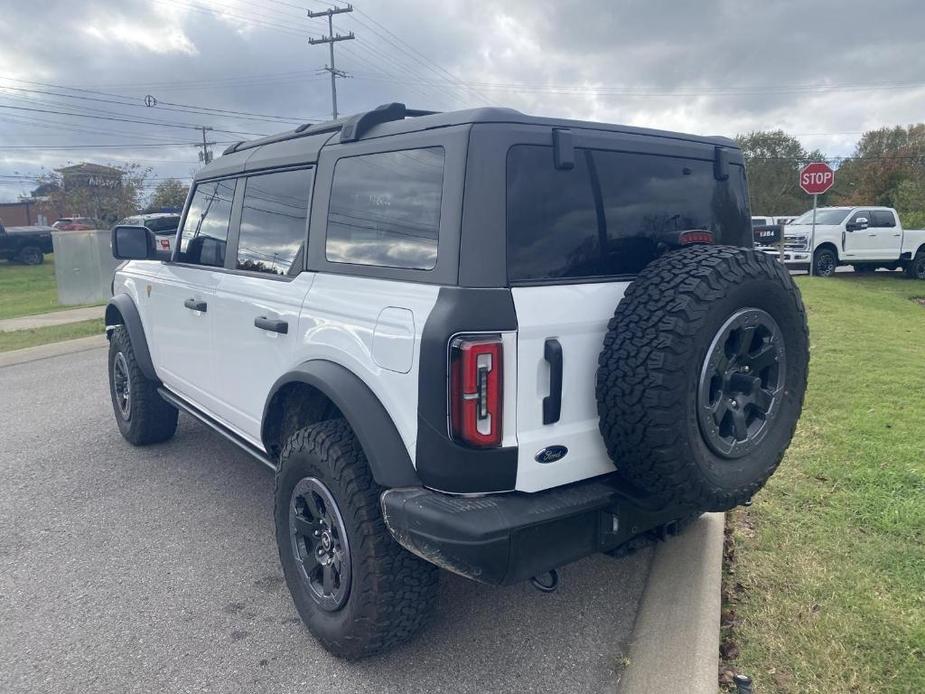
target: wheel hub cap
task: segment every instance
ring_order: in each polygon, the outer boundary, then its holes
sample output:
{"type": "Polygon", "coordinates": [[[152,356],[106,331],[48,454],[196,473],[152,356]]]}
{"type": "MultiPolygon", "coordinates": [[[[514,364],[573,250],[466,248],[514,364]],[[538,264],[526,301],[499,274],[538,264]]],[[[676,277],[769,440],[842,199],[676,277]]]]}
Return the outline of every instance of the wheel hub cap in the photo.
{"type": "Polygon", "coordinates": [[[729,459],[739,458],[749,453],[765,438],[778,413],[784,391],[785,351],[781,330],[772,316],[761,309],[747,308],[736,312],[719,328],[708,350],[701,370],[697,400],[698,422],[704,440],[717,455],[729,459]]]}
{"type": "Polygon", "coordinates": [[[296,484],[292,494],[289,509],[289,525],[294,556],[302,579],[305,583],[313,600],[324,610],[335,611],[343,607],[349,595],[351,576],[351,565],[349,545],[340,511],[329,489],[316,478],[304,478],[296,484]]]}

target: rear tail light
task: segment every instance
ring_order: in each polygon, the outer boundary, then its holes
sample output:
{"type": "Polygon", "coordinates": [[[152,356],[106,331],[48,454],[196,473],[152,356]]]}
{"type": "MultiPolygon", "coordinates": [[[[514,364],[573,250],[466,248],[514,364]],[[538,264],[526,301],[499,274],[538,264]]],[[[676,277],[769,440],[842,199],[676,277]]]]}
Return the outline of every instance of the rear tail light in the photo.
{"type": "Polygon", "coordinates": [[[459,442],[474,447],[499,447],[502,439],[502,413],[503,383],[502,372],[503,348],[500,336],[480,336],[459,336],[450,343],[450,408],[452,437],[459,442]]]}

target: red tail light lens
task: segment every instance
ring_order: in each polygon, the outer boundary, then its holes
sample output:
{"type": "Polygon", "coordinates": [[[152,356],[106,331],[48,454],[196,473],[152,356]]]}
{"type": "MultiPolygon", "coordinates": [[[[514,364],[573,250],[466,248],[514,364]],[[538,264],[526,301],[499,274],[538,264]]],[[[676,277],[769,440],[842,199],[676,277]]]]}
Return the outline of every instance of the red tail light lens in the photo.
{"type": "Polygon", "coordinates": [[[500,337],[464,336],[455,338],[450,344],[450,407],[452,436],[459,442],[476,447],[499,447],[502,439],[503,361],[503,349],[500,337]]]}

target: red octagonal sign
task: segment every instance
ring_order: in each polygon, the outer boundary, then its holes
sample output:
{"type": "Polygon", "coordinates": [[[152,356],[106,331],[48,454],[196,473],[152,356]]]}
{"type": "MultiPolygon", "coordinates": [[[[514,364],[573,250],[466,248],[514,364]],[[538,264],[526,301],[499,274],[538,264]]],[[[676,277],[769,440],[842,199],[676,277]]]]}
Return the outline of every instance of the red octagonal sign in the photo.
{"type": "Polygon", "coordinates": [[[800,172],[799,183],[802,190],[808,194],[815,195],[824,193],[830,189],[834,183],[834,172],[825,162],[814,162],[806,165],[800,172]]]}

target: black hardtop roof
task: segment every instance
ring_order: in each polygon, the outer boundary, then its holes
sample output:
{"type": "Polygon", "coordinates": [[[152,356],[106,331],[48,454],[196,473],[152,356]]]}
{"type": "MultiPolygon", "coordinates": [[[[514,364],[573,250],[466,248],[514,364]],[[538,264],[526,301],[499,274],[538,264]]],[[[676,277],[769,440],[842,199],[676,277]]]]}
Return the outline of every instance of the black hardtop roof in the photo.
{"type": "Polygon", "coordinates": [[[413,110],[400,103],[383,104],[370,111],[320,123],[307,123],[293,130],[231,145],[216,159],[197,173],[197,179],[214,177],[286,164],[289,158],[292,164],[316,161],[321,148],[329,142],[348,142],[364,139],[462,125],[485,123],[506,123],[543,126],[555,128],[586,129],[656,137],[708,144],[737,149],[736,143],[729,138],[718,136],[703,136],[632,126],[527,115],[514,109],[494,107],[486,107],[444,112],[413,110]]]}

